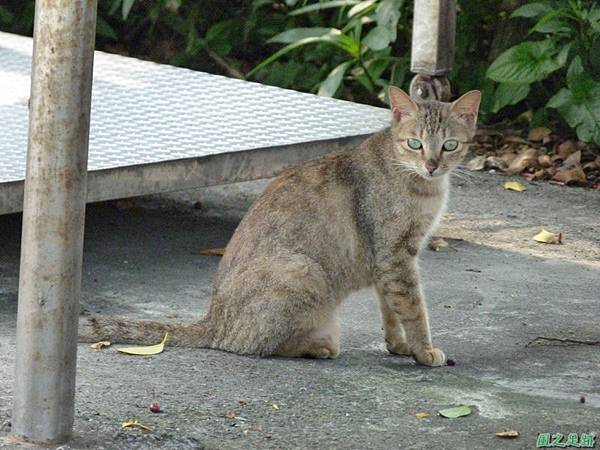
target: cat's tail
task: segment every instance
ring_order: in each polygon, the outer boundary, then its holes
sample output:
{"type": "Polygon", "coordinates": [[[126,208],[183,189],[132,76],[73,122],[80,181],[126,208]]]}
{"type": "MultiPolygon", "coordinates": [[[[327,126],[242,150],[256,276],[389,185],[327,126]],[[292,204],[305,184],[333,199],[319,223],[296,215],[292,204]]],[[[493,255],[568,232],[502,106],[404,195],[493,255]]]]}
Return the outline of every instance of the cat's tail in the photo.
{"type": "Polygon", "coordinates": [[[208,318],[190,322],[163,322],[148,320],[122,319],[114,317],[94,315],[96,316],[82,316],[79,321],[78,338],[80,342],[93,342],[105,340],[112,343],[155,344],[161,341],[168,331],[169,335],[166,345],[185,347],[210,347],[213,340],[211,326],[208,318]]]}

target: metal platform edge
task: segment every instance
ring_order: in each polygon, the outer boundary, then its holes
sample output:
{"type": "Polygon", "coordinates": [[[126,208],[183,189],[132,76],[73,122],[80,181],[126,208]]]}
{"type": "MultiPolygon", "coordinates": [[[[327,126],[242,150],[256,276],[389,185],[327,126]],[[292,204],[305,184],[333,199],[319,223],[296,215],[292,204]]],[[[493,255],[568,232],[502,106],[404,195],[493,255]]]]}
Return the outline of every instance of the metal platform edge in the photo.
{"type": "MultiPolygon", "coordinates": [[[[347,148],[355,147],[372,134],[365,134],[340,138],[233,152],[130,166],[91,171],[88,174],[88,186],[87,203],[177,191],[274,177],[285,169],[309,159],[347,148]]],[[[0,183],[0,215],[22,212],[23,204],[24,180],[0,183]]]]}

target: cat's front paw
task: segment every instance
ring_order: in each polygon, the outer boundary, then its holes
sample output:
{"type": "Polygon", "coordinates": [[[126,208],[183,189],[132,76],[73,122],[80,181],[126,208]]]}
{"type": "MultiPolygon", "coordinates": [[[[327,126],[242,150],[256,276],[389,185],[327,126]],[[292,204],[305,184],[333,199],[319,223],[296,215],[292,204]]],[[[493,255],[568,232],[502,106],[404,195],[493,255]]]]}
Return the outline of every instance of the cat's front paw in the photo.
{"type": "Polygon", "coordinates": [[[446,359],[445,354],[441,350],[436,348],[431,349],[422,351],[414,354],[415,360],[420,364],[432,367],[436,367],[441,366],[445,363],[446,359]]]}

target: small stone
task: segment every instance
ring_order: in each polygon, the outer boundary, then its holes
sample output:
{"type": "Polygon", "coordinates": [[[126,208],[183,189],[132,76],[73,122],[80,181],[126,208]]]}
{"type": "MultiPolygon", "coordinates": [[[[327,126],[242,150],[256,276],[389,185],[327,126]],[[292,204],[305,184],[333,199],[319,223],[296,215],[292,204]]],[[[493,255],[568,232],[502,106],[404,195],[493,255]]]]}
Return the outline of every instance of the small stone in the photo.
{"type": "Polygon", "coordinates": [[[580,398],[580,403],[582,403],[582,404],[586,402],[586,398],[585,395],[581,395],[580,398]]]}
{"type": "Polygon", "coordinates": [[[447,361],[447,365],[450,366],[454,366],[456,365],[456,361],[454,359],[450,358],[448,358],[447,361]]]}

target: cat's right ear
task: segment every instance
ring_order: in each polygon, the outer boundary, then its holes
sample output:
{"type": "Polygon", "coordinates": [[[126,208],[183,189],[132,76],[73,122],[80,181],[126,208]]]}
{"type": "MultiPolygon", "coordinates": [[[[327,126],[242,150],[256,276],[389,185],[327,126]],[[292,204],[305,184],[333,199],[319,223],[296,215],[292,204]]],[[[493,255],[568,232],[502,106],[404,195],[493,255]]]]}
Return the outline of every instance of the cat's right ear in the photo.
{"type": "Polygon", "coordinates": [[[389,86],[388,92],[393,118],[394,125],[399,122],[409,115],[417,110],[417,105],[403,90],[394,86],[389,86]]]}

